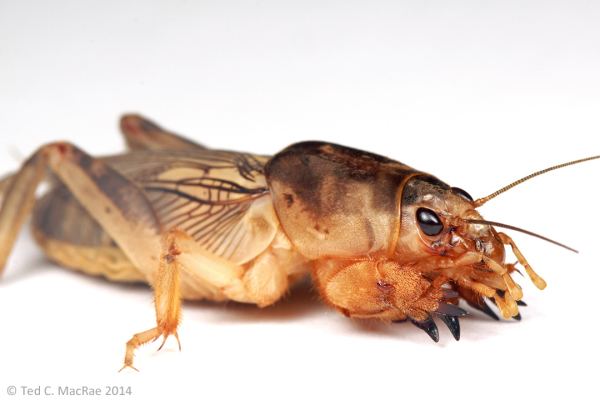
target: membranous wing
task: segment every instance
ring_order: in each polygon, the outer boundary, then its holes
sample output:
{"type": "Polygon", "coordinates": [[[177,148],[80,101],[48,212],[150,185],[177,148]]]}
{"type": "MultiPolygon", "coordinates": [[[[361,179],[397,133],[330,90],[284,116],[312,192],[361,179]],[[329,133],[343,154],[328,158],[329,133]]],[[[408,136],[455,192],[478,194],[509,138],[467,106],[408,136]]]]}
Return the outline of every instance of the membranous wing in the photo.
{"type": "Polygon", "coordinates": [[[164,230],[175,228],[182,230],[195,239],[207,252],[239,264],[244,263],[255,257],[267,248],[275,236],[278,226],[263,172],[264,165],[269,158],[241,153],[207,150],[173,151],[131,153],[125,164],[113,165],[131,178],[144,189],[154,208],[164,230]]]}

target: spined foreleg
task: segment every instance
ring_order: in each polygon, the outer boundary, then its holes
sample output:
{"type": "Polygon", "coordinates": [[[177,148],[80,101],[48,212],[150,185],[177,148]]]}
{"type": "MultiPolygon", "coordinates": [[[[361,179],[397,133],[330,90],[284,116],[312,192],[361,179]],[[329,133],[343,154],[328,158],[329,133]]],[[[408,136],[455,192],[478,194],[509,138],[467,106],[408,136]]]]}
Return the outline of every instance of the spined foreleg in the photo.
{"type": "Polygon", "coordinates": [[[450,329],[454,337],[458,340],[460,335],[458,317],[465,315],[464,311],[452,304],[446,297],[444,285],[449,280],[445,277],[429,279],[413,266],[404,266],[392,261],[367,259],[358,261],[329,260],[316,263],[313,269],[313,275],[323,299],[348,317],[366,319],[378,319],[396,322],[409,320],[427,333],[435,341],[439,341],[439,333],[432,316],[437,315],[450,329]]]}

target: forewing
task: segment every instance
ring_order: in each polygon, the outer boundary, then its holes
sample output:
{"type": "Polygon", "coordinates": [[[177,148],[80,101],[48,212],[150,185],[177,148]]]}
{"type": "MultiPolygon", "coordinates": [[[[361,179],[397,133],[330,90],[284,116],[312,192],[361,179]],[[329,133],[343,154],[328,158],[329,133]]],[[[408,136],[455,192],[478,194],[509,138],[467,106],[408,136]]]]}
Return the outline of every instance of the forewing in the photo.
{"type": "Polygon", "coordinates": [[[240,153],[200,150],[196,151],[178,151],[142,152],[132,154],[130,159],[116,161],[117,168],[137,182],[145,190],[165,231],[174,228],[183,230],[192,237],[208,252],[241,265],[257,256],[270,245],[278,228],[278,224],[263,173],[264,165],[269,158],[240,153]]]}

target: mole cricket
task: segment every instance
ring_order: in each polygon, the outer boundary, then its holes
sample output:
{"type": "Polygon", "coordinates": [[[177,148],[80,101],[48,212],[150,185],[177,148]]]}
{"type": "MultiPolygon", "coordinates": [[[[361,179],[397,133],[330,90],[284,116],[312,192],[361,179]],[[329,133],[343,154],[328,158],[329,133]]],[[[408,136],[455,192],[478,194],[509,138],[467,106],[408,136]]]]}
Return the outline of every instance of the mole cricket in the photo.
{"type": "Polygon", "coordinates": [[[494,228],[517,230],[572,250],[566,246],[526,230],[484,219],[477,209],[489,200],[531,178],[561,167],[600,158],[596,156],[557,165],[527,176],[477,201],[464,190],[450,186],[434,176],[385,157],[331,143],[313,141],[294,144],[271,157],[228,151],[212,150],[172,133],[137,115],[124,115],[119,123],[130,151],[120,155],[94,158],[70,143],[57,142],[41,146],[18,171],[0,180],[0,274],[5,266],[21,226],[31,213],[34,238],[50,259],[63,266],[118,282],[146,282],[153,287],[156,312],[156,327],[136,334],[127,342],[123,368],[133,368],[134,352],[139,346],[159,338],[178,337],[181,300],[236,301],[266,307],[279,301],[295,282],[309,275],[323,301],[348,317],[393,322],[410,321],[437,342],[440,338],[433,316],[444,322],[457,341],[460,337],[459,318],[467,313],[458,306],[460,300],[498,320],[490,305],[495,305],[503,319],[520,319],[519,306],[524,306],[522,289],[511,276],[520,264],[536,287],[543,290],[547,283],[536,274],[511,237],[494,228]],[[518,263],[505,262],[505,245],[512,249],[518,263]],[[50,184],[46,193],[36,199],[36,187],[44,181],[50,184]]]}

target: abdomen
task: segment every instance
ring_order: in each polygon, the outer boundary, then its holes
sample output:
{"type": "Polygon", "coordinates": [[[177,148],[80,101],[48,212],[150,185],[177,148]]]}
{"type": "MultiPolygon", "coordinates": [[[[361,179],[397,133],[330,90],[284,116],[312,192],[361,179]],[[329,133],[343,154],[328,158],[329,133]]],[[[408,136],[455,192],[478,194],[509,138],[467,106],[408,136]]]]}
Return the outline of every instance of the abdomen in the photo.
{"type": "MultiPolygon", "coordinates": [[[[264,159],[242,154],[222,152],[195,151],[191,152],[141,152],[106,158],[107,163],[129,179],[144,192],[155,211],[155,215],[164,231],[175,229],[183,231],[198,244],[198,252],[229,265],[234,264],[246,270],[257,260],[272,253],[272,260],[281,260],[282,245],[275,239],[285,237],[273,208],[271,196],[266,185],[262,167],[264,159]]],[[[76,200],[65,186],[59,183],[38,201],[34,210],[33,229],[35,237],[50,258],[59,264],[93,275],[99,275],[115,281],[145,281],[145,277],[128,259],[113,240],[76,200]]],[[[228,300],[212,288],[204,282],[191,282],[183,275],[183,296],[188,299],[228,300]]],[[[306,272],[295,264],[301,264],[291,245],[284,258],[295,262],[277,262],[270,267],[284,270],[286,275],[294,277],[306,272]]]]}
{"type": "Polygon", "coordinates": [[[34,237],[50,259],[59,264],[91,275],[102,276],[110,280],[125,282],[141,282],[145,281],[143,274],[134,266],[111,238],[70,193],[65,186],[59,185],[43,196],[36,204],[33,215],[32,228],[34,237]]]}

